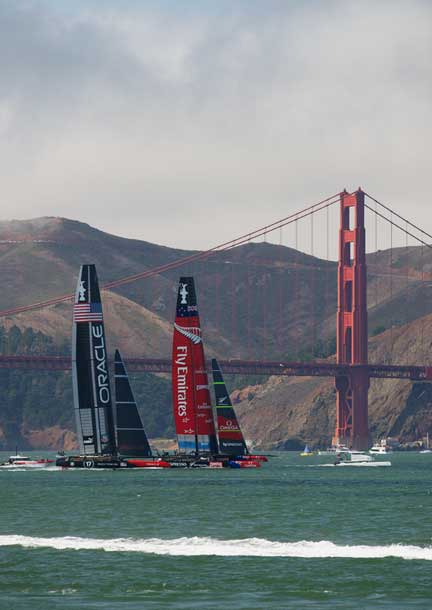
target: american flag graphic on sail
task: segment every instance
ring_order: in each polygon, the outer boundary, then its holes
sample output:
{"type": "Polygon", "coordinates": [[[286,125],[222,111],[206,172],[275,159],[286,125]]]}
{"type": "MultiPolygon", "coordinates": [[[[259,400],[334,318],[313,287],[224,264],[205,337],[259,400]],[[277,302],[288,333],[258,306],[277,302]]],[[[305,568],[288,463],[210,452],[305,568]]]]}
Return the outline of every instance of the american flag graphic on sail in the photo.
{"type": "Polygon", "coordinates": [[[75,303],[74,306],[74,322],[103,322],[102,311],[102,307],[101,303],[75,303]]]}

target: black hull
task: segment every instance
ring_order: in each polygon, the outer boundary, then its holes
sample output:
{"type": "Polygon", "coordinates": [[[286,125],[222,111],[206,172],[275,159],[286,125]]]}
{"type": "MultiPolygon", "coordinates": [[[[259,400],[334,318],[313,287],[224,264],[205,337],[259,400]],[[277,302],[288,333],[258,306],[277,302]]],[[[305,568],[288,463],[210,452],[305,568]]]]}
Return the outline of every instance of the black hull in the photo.
{"type": "Polygon", "coordinates": [[[110,469],[114,470],[131,468],[135,467],[131,465],[125,460],[114,456],[68,456],[66,457],[59,457],[56,461],[56,466],[64,468],[96,469],[110,469]]]}
{"type": "Polygon", "coordinates": [[[233,460],[240,462],[248,460],[243,456],[234,457],[226,454],[210,454],[200,455],[178,454],[176,455],[164,455],[160,457],[140,458],[123,458],[116,456],[85,456],[81,455],[77,456],[61,456],[56,459],[56,466],[66,469],[99,469],[122,470],[128,469],[160,467],[165,468],[212,468],[218,465],[223,468],[233,467],[233,460]]]}

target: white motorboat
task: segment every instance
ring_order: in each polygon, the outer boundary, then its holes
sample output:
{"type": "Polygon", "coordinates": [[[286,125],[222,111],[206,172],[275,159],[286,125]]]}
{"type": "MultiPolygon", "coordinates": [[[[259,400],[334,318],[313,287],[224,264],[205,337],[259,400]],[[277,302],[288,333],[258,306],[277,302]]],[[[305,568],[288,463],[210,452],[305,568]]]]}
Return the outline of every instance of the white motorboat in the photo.
{"type": "Polygon", "coordinates": [[[325,456],[330,455],[335,456],[339,451],[344,450],[348,451],[348,448],[338,449],[335,447],[329,447],[329,448],[322,450],[318,450],[318,455],[321,456],[325,456]]]}
{"type": "Polygon", "coordinates": [[[375,443],[371,448],[369,451],[370,454],[377,454],[382,455],[391,452],[391,449],[388,447],[385,439],[382,439],[379,443],[375,443]]]}
{"type": "Polygon", "coordinates": [[[0,464],[0,468],[12,469],[15,468],[44,468],[54,463],[54,460],[51,460],[43,458],[30,458],[32,457],[16,454],[9,457],[8,461],[4,462],[0,464]]]}
{"type": "Polygon", "coordinates": [[[364,455],[364,452],[357,450],[351,449],[344,445],[336,445],[338,446],[333,446],[324,450],[320,450],[318,451],[318,455],[322,456],[327,455],[335,456],[341,452],[346,453],[362,455],[364,455]]]}
{"type": "Polygon", "coordinates": [[[334,465],[339,467],[340,466],[369,466],[373,467],[382,466],[391,466],[391,461],[375,461],[373,457],[369,455],[358,452],[359,453],[345,452],[341,452],[336,455],[337,459],[334,465]]]}

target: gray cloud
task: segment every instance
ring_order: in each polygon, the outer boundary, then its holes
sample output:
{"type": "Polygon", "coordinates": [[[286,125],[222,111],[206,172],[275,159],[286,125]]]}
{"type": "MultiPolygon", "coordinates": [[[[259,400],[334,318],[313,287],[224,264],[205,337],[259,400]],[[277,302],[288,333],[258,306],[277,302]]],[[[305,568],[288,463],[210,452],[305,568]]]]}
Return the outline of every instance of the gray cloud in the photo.
{"type": "MultiPolygon", "coordinates": [[[[312,1],[215,3],[189,2],[166,3],[110,2],[16,2],[0,0],[0,176],[3,218],[59,215],[81,219],[108,231],[181,247],[205,247],[275,219],[333,192],[360,185],[419,222],[429,209],[429,141],[431,137],[431,5],[427,2],[312,1]]],[[[426,218],[427,228],[432,232],[432,219],[426,218]]]]}

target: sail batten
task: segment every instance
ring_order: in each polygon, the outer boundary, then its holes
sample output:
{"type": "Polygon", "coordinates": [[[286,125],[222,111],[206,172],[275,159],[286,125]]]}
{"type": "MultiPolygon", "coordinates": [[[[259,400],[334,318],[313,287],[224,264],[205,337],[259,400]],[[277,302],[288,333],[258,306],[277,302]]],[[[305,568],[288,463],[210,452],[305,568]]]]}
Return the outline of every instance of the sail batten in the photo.
{"type": "Polygon", "coordinates": [[[220,367],[216,359],[212,359],[212,368],[213,380],[216,402],[217,422],[220,452],[232,455],[246,455],[248,452],[246,444],[238,422],[238,420],[225,384],[220,367]]]}
{"type": "Polygon", "coordinates": [[[116,426],[118,451],[121,456],[128,457],[149,457],[152,455],[150,447],[130,384],[126,369],[119,351],[115,351],[115,383],[116,405],[116,426]]]}
{"type": "Polygon", "coordinates": [[[112,408],[106,345],[102,307],[95,265],[81,265],[74,302],[72,341],[72,368],[75,417],[80,450],[83,455],[113,455],[116,451],[115,434],[112,408]]]}

